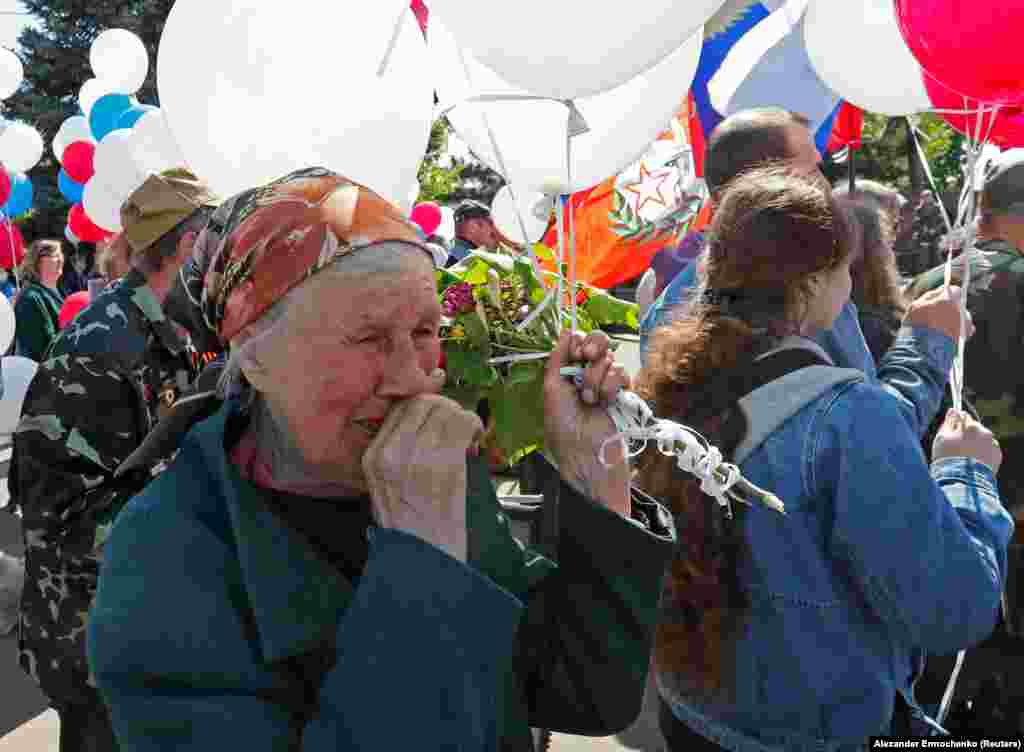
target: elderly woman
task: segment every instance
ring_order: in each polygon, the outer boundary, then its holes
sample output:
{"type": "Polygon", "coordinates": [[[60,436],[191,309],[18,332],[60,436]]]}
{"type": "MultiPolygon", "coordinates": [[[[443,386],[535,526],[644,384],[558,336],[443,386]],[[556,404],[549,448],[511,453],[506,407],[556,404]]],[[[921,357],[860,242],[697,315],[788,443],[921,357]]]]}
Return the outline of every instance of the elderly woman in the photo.
{"type": "Polygon", "coordinates": [[[563,336],[549,363],[545,388],[547,441],[565,479],[558,516],[562,527],[557,564],[524,548],[511,535],[484,466],[472,451],[482,429],[479,418],[438,394],[446,375],[438,369],[440,316],[433,261],[412,227],[390,204],[360,185],[324,170],[309,169],[237,198],[197,243],[217,240],[202,297],[206,320],[230,348],[224,406],[190,433],[174,463],[121,513],[105,545],[100,587],[89,623],[90,665],[124,748],[135,750],[281,750],[530,749],[530,725],[587,734],[611,734],[629,724],[640,708],[660,579],[674,539],[666,512],[631,489],[627,466],[602,467],[596,449],[615,430],[601,406],[629,381],[610,355],[604,337],[563,336]],[[571,361],[586,365],[583,399],[558,369],[571,361]]]}
{"type": "Polygon", "coordinates": [[[42,361],[48,348],[59,331],[58,317],[65,298],[58,289],[58,282],[62,274],[64,259],[61,243],[55,240],[36,240],[29,248],[22,263],[21,274],[25,285],[15,306],[17,353],[36,361],[42,361]]]}

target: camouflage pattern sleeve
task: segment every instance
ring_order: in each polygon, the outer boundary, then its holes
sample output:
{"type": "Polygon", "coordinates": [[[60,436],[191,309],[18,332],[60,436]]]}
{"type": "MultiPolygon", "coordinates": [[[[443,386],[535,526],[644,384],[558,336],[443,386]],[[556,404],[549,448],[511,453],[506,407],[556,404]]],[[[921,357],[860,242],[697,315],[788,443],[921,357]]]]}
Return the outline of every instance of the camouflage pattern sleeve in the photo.
{"type": "Polygon", "coordinates": [[[92,549],[88,532],[80,529],[92,527],[89,523],[110,516],[112,506],[118,507],[125,501],[112,498],[115,493],[104,487],[119,463],[130,454],[143,438],[148,427],[147,418],[140,410],[141,399],[129,374],[121,373],[101,355],[69,354],[65,353],[42,363],[26,397],[21,420],[15,436],[18,471],[18,503],[22,506],[25,530],[71,545],[80,556],[92,549]],[[74,535],[72,528],[87,535],[74,535]]]}
{"type": "Polygon", "coordinates": [[[140,403],[129,377],[114,370],[102,357],[65,354],[42,363],[27,395],[22,418],[14,438],[18,501],[23,511],[22,525],[26,547],[26,577],[22,594],[19,651],[19,664],[54,702],[88,702],[95,689],[86,664],[85,629],[98,578],[100,553],[96,550],[97,532],[127,500],[107,481],[112,471],[140,440],[140,403]]]}

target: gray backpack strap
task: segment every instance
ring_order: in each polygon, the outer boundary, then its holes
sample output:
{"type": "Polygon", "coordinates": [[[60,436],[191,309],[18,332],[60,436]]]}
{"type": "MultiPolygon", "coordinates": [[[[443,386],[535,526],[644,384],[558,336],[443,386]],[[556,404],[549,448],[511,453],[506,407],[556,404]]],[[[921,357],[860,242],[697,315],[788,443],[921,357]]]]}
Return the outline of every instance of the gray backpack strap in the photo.
{"type": "Polygon", "coordinates": [[[731,459],[734,464],[740,465],[780,426],[822,395],[839,385],[864,379],[864,374],[857,370],[839,368],[831,365],[831,359],[812,341],[802,338],[788,338],[779,347],[759,357],[755,364],[759,361],[792,349],[806,350],[818,356],[818,360],[829,365],[812,365],[795,370],[760,386],[739,399],[738,406],[746,419],[747,425],[746,433],[736,446],[731,459]]]}

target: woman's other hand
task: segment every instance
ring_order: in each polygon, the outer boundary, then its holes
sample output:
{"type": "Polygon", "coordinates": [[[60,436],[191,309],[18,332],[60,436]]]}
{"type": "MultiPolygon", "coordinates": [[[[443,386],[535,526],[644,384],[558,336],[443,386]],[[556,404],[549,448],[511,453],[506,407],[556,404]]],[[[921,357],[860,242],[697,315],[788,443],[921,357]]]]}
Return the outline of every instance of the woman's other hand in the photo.
{"type": "Polygon", "coordinates": [[[605,408],[615,400],[620,389],[629,389],[630,379],[623,366],[616,363],[609,349],[610,340],[603,332],[594,332],[585,337],[579,332],[563,332],[558,344],[549,360],[545,376],[545,430],[546,444],[553,454],[563,479],[583,494],[628,518],[630,511],[629,483],[630,475],[629,466],[617,445],[610,445],[606,458],[611,464],[607,469],[600,463],[599,455],[603,442],[617,432],[605,408]],[[583,389],[577,389],[573,382],[560,374],[560,368],[577,364],[584,368],[583,389]]]}
{"type": "Polygon", "coordinates": [[[937,433],[933,445],[933,461],[949,457],[968,457],[989,466],[996,474],[1002,462],[1002,453],[998,442],[990,430],[966,413],[950,410],[947,414],[944,422],[937,433]]]}
{"type": "MultiPolygon", "coordinates": [[[[938,288],[925,293],[911,303],[904,320],[905,325],[925,327],[941,332],[955,341],[959,340],[961,328],[960,303],[962,292],[960,287],[951,285],[948,289],[938,288]]],[[[975,328],[971,314],[967,310],[965,331],[968,339],[974,334],[975,328]]]]}
{"type": "Polygon", "coordinates": [[[377,435],[363,456],[363,466],[370,491],[376,518],[380,527],[395,529],[412,534],[441,549],[457,560],[465,562],[467,557],[466,503],[467,486],[466,455],[481,437],[483,428],[478,417],[451,400],[436,394],[424,394],[395,404],[377,435]]]}

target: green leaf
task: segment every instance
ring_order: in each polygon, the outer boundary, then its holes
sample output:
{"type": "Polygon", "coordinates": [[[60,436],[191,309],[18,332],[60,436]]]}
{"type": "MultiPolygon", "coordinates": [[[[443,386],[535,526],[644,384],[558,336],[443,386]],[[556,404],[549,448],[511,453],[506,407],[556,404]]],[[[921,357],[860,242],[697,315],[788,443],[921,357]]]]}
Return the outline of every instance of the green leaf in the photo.
{"type": "Polygon", "coordinates": [[[513,457],[529,449],[543,444],[544,430],[543,369],[537,369],[535,378],[517,383],[505,382],[492,389],[488,396],[491,412],[495,422],[495,440],[506,456],[513,457]]]}
{"type": "Polygon", "coordinates": [[[553,251],[547,246],[542,243],[535,243],[533,246],[533,251],[538,260],[549,262],[553,262],[555,257],[553,251]]]}
{"type": "Polygon", "coordinates": [[[513,364],[509,369],[509,373],[504,382],[509,385],[517,385],[530,383],[537,379],[543,379],[545,367],[543,362],[536,361],[513,364]]]}
{"type": "Polygon", "coordinates": [[[617,298],[598,288],[587,288],[589,297],[582,307],[598,327],[609,325],[615,325],[626,326],[634,330],[639,330],[639,307],[635,304],[617,298]]]}
{"type": "Polygon", "coordinates": [[[510,255],[477,250],[473,252],[473,257],[482,262],[489,267],[497,269],[500,272],[511,273],[514,267],[515,257],[510,255]]]}
{"type": "Polygon", "coordinates": [[[529,261],[522,259],[515,259],[514,268],[527,294],[527,299],[536,304],[541,302],[544,298],[546,294],[544,286],[534,273],[532,265],[529,261]]]}
{"type": "Polygon", "coordinates": [[[473,285],[482,285],[487,283],[488,279],[487,273],[490,268],[488,264],[474,255],[467,263],[461,274],[462,280],[473,285]]]}
{"type": "Polygon", "coordinates": [[[445,345],[446,364],[449,386],[453,387],[471,387],[486,389],[495,385],[498,381],[498,373],[480,352],[461,345],[449,343],[445,345]]]}
{"type": "Polygon", "coordinates": [[[484,360],[491,358],[491,345],[489,332],[486,324],[479,314],[475,312],[460,315],[459,322],[463,324],[466,330],[467,338],[475,350],[479,351],[484,360]]]}

